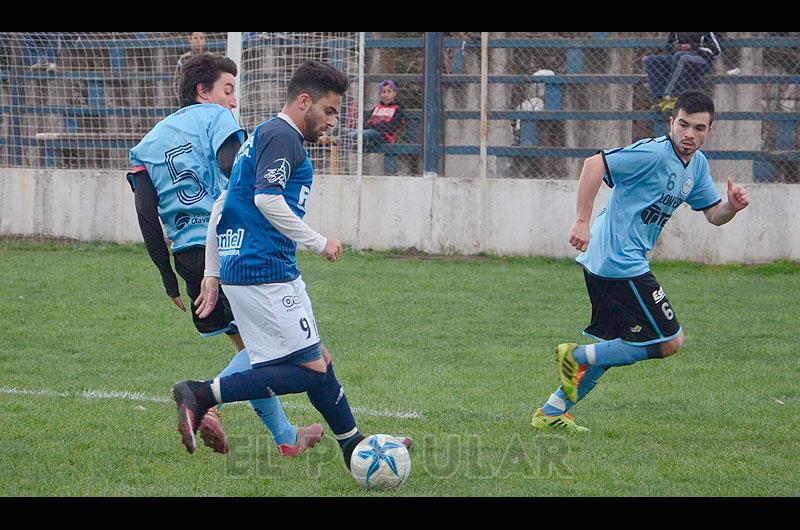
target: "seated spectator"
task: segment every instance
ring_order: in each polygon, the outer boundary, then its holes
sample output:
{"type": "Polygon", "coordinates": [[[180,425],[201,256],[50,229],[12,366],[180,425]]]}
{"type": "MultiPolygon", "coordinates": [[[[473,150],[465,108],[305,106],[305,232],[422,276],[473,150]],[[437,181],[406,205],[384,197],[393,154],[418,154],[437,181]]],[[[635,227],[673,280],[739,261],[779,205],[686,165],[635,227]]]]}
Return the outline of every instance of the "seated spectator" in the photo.
{"type": "MultiPolygon", "coordinates": [[[[381,144],[394,143],[406,121],[403,105],[398,98],[396,83],[390,79],[380,82],[380,102],[374,107],[365,120],[363,131],[364,147],[373,147],[381,144]]],[[[357,128],[347,127],[339,127],[339,137],[357,141],[357,128]]],[[[325,145],[338,143],[337,138],[330,138],[323,136],[318,143],[325,145]]]]}
{"type": "Polygon", "coordinates": [[[644,65],[649,79],[650,89],[655,102],[652,109],[670,113],[674,108],[677,95],[687,90],[696,89],[702,77],[712,71],[713,62],[722,52],[716,35],[712,32],[673,32],[669,34],[667,46],[670,54],[664,55],[651,55],[644,57],[644,65]]]}

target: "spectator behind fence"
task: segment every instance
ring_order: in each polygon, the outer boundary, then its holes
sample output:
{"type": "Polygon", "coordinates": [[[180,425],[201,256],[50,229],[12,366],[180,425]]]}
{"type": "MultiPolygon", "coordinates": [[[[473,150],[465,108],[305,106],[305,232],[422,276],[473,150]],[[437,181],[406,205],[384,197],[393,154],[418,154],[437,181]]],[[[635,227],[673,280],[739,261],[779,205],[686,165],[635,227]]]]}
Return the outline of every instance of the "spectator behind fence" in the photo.
{"type": "Polygon", "coordinates": [[[180,103],[180,75],[182,67],[189,59],[204,52],[206,47],[206,34],[203,32],[193,32],[188,38],[191,49],[180,56],[176,64],[176,68],[174,80],[174,94],[180,103]]]}
{"type": "MultiPolygon", "coordinates": [[[[403,105],[398,98],[396,83],[390,79],[380,82],[380,102],[375,105],[364,122],[363,139],[365,147],[372,147],[386,143],[393,144],[406,122],[406,118],[403,105]]],[[[339,127],[339,137],[357,141],[357,129],[350,127],[339,127]]],[[[324,136],[320,139],[320,144],[325,145],[332,143],[337,144],[337,139],[324,136]]]]}
{"type": "Polygon", "coordinates": [[[677,95],[685,91],[695,89],[704,75],[712,71],[714,60],[722,53],[717,36],[714,32],[671,32],[668,37],[667,47],[669,55],[651,55],[644,57],[644,65],[649,79],[650,89],[655,102],[651,109],[670,113],[674,108],[677,95]]]}
{"type": "MultiPolygon", "coordinates": [[[[514,108],[517,111],[521,111],[525,112],[545,110],[545,93],[546,87],[545,83],[537,82],[530,85],[527,90],[528,98],[514,108]]],[[[522,127],[522,120],[518,118],[511,121],[512,133],[513,138],[512,145],[516,146],[521,145],[522,127]]],[[[539,69],[533,75],[534,77],[545,76],[554,76],[556,73],[548,69],[539,69]]]]}

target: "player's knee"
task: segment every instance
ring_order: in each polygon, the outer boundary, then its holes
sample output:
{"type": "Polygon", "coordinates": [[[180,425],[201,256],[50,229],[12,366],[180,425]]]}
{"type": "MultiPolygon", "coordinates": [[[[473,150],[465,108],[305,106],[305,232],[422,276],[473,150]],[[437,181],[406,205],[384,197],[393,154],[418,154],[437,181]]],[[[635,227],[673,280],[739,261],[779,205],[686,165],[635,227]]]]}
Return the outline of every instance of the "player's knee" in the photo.
{"type": "Polygon", "coordinates": [[[322,358],[312,361],[301,363],[301,366],[319,373],[322,374],[326,374],[328,370],[328,366],[322,358]]]}
{"type": "Polygon", "coordinates": [[[669,341],[665,342],[660,345],[662,357],[667,357],[672,355],[676,353],[680,350],[683,345],[685,340],[684,333],[682,332],[673,339],[669,341]]]}
{"type": "Polygon", "coordinates": [[[326,365],[330,364],[331,360],[330,352],[329,351],[325,346],[324,344],[320,343],[320,348],[322,356],[323,359],[326,365]]]}

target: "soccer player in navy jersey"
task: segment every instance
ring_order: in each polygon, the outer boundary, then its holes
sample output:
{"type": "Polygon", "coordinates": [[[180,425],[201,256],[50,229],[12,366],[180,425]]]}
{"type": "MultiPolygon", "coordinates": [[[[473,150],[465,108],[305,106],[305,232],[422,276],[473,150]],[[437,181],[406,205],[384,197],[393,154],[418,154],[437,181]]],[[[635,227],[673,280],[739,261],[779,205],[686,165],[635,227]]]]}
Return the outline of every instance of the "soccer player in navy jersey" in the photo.
{"type": "MultiPolygon", "coordinates": [[[[304,392],[328,424],[341,448],[347,467],[355,445],[364,438],[357,426],[344,391],[335,374],[330,355],[321,345],[320,335],[303,278],[297,267],[296,248],[298,242],[335,263],[342,255],[341,241],[318,234],[303,221],[315,171],[302,142],[315,143],[335,125],[348,82],[343,73],[327,64],[308,60],[296,70],[288,86],[286,103],[278,116],[258,125],[239,150],[225,197],[217,201],[212,212],[207,243],[205,278],[198,313],[203,316],[214,307],[219,282],[228,299],[245,342],[252,369],[204,381],[182,381],[175,384],[173,391],[178,413],[178,428],[185,446],[192,451],[200,419],[210,407],[222,403],[304,392]]],[[[404,445],[409,446],[412,440],[405,438],[404,445]]]]}
{"type": "Polygon", "coordinates": [[[532,424],[535,429],[586,432],[588,428],[577,425],[568,411],[594,387],[598,379],[610,368],[675,354],[684,344],[684,332],[664,291],[650,270],[647,254],[654,246],[666,223],[677,208],[686,201],[694,210],[703,212],[708,222],[717,226],[727,223],[751,202],[746,190],[727,180],[727,201],[723,204],[713,183],[707,159],[700,149],[711,130],[714,114],[714,103],[705,93],[693,91],[679,95],[670,122],[669,134],[661,137],[644,139],[624,148],[603,150],[585,161],[579,182],[577,196],[577,216],[569,235],[569,243],[581,252],[575,260],[584,267],[584,276],[592,306],[591,323],[583,333],[599,341],[595,344],[562,343],[556,349],[559,376],[562,384],[534,414],[532,424]],[[594,201],[602,181],[613,189],[606,205],[589,229],[589,223],[594,201]]]}
{"type": "MultiPolygon", "coordinates": [[[[148,253],[160,272],[166,292],[180,310],[186,311],[169,258],[169,251],[163,237],[161,223],[169,238],[177,272],[184,279],[189,297],[195,301],[200,293],[205,261],[204,255],[208,220],[215,200],[226,189],[234,157],[247,136],[230,111],[238,105],[234,91],[237,68],[232,59],[204,52],[185,62],[180,80],[181,108],[158,123],[129,153],[134,169],[126,176],[134,192],[138,220],[148,253]]],[[[281,455],[294,456],[318,442],[322,434],[322,424],[297,429],[288,422],[278,397],[252,401],[253,408],[271,432],[281,455]]],[[[194,325],[202,336],[228,335],[236,352],[243,352],[244,347],[227,300],[222,295],[220,304],[202,319],[192,312],[194,325]]],[[[230,448],[216,410],[212,408],[203,418],[200,430],[203,441],[217,452],[226,453],[230,448]]],[[[249,368],[246,352],[236,356],[228,371],[249,368]]]]}

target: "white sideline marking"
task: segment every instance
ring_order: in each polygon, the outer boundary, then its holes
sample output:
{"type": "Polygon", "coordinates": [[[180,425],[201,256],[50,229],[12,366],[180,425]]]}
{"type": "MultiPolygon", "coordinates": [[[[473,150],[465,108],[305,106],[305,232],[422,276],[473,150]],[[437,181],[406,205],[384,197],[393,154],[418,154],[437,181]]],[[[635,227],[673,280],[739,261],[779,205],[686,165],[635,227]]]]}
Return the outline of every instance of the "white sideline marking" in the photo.
{"type": "MultiPolygon", "coordinates": [[[[140,392],[93,390],[86,390],[78,392],[61,392],[47,389],[33,390],[2,386],[0,390],[0,394],[15,395],[27,395],[43,397],[51,397],[97,399],[121,399],[133,401],[143,401],[161,403],[172,403],[171,399],[160,397],[147,396],[140,392]]],[[[424,415],[417,411],[404,411],[378,410],[352,407],[353,413],[376,417],[383,417],[401,419],[424,419],[424,415]]],[[[282,402],[284,408],[313,409],[312,405],[282,402]]],[[[235,405],[235,403],[230,403],[225,406],[235,405]]]]}
{"type": "Polygon", "coordinates": [[[21,389],[14,387],[0,387],[0,393],[14,395],[29,395],[47,397],[68,397],[92,399],[122,399],[136,401],[163,402],[170,402],[168,398],[150,397],[138,392],[117,391],[87,390],[79,392],[60,392],[46,389],[38,390],[21,389]]]}

